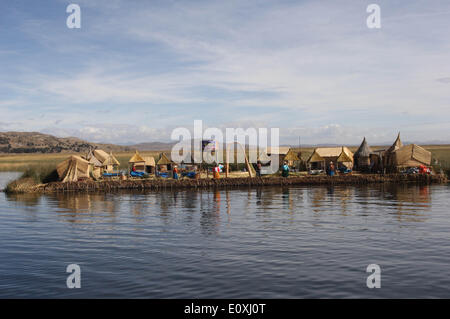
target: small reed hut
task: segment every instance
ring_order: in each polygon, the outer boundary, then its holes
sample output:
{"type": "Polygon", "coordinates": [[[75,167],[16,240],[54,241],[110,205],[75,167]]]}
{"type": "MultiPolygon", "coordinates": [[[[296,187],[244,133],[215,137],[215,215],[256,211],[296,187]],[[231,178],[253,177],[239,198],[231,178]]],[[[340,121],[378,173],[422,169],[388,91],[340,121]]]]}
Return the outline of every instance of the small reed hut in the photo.
{"type": "Polygon", "coordinates": [[[156,163],[158,171],[161,172],[165,172],[172,171],[174,163],[170,158],[169,156],[164,153],[161,153],[158,162],[156,163]]]}
{"type": "Polygon", "coordinates": [[[431,166],[432,153],[428,151],[420,146],[415,144],[411,144],[402,147],[393,152],[393,159],[396,170],[397,169],[413,167],[419,167],[420,165],[431,166]]]}
{"type": "Polygon", "coordinates": [[[89,174],[90,168],[89,170],[90,165],[88,161],[84,159],[79,156],[72,155],[64,161],[57,165],[57,168],[56,168],[59,179],[63,182],[75,182],[81,179],[87,179],[90,177],[89,174]]]}
{"type": "Polygon", "coordinates": [[[266,152],[266,153],[269,157],[273,155],[278,155],[279,159],[279,163],[280,167],[285,164],[284,163],[285,159],[288,154],[290,150],[290,147],[283,146],[279,146],[278,149],[274,147],[267,147],[266,152]]]}
{"type": "Polygon", "coordinates": [[[117,173],[119,169],[120,163],[114,156],[111,152],[108,156],[108,158],[102,163],[103,167],[103,170],[108,173],[117,173]]]}
{"type": "Polygon", "coordinates": [[[396,151],[402,147],[403,147],[403,143],[401,141],[400,136],[400,132],[399,132],[397,137],[393,144],[383,153],[382,152],[382,157],[383,167],[385,168],[389,171],[395,170],[395,162],[394,155],[395,151],[396,151]]]}
{"type": "Polygon", "coordinates": [[[351,169],[353,168],[353,154],[347,147],[344,146],[340,147],[323,147],[314,149],[314,150],[307,162],[309,169],[321,169],[325,170],[328,165],[333,162],[337,168],[344,166],[351,169]]]}
{"type": "Polygon", "coordinates": [[[153,156],[145,156],[147,157],[143,157],[143,158],[145,162],[145,172],[148,174],[155,174],[156,168],[156,164],[155,160],[153,156]]]}
{"type": "Polygon", "coordinates": [[[372,151],[368,144],[367,143],[365,136],[361,144],[355,153],[353,159],[354,157],[354,166],[357,170],[362,171],[369,171],[371,167],[371,157],[372,151]]]}
{"type": "Polygon", "coordinates": [[[289,149],[283,160],[288,162],[288,166],[291,167],[298,167],[299,165],[300,159],[297,153],[291,148],[289,148],[289,149]]]}
{"type": "Polygon", "coordinates": [[[92,149],[91,148],[89,152],[86,156],[85,159],[89,162],[90,166],[90,171],[93,177],[96,179],[102,176],[102,169],[103,165],[101,161],[95,157],[94,153],[92,149]]]}
{"type": "Polygon", "coordinates": [[[145,172],[145,161],[143,157],[141,157],[141,156],[137,150],[136,150],[134,155],[132,156],[128,162],[130,168],[131,165],[131,169],[133,168],[138,172],[145,172]]]}

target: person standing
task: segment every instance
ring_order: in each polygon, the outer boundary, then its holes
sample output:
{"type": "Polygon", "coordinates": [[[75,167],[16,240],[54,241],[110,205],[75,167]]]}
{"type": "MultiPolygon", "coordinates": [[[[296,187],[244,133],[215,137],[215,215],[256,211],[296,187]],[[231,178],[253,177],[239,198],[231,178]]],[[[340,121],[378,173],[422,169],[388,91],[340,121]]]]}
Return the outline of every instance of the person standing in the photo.
{"type": "Polygon", "coordinates": [[[289,167],[287,162],[285,161],[283,166],[282,167],[282,176],[284,177],[288,177],[289,175],[289,167]]]}
{"type": "Polygon", "coordinates": [[[178,180],[178,170],[177,166],[174,166],[173,171],[173,178],[176,180],[178,180]]]}
{"type": "Polygon", "coordinates": [[[219,179],[220,177],[220,169],[219,165],[216,165],[213,170],[215,171],[213,173],[214,179],[219,179]]]}
{"type": "Polygon", "coordinates": [[[258,160],[257,162],[256,169],[256,175],[259,177],[261,177],[261,172],[262,166],[261,161],[258,160]]]}
{"type": "Polygon", "coordinates": [[[335,174],[335,167],[333,163],[334,162],[330,162],[329,173],[330,176],[334,176],[335,174]]]}

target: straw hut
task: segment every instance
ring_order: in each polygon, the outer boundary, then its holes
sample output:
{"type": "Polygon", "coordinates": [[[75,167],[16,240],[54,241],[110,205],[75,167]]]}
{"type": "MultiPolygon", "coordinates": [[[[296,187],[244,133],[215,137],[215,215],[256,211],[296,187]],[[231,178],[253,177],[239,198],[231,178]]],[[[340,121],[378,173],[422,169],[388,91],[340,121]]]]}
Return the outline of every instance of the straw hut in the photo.
{"type": "Polygon", "coordinates": [[[85,158],[89,163],[90,167],[90,171],[92,175],[94,178],[98,178],[100,177],[102,173],[102,169],[103,165],[101,161],[95,157],[94,153],[91,148],[88,154],[87,154],[85,158]]]}
{"type": "Polygon", "coordinates": [[[267,156],[278,155],[280,168],[284,163],[285,159],[290,150],[290,147],[286,146],[279,146],[278,148],[272,147],[267,147],[266,150],[266,154],[269,155],[267,156]]]}
{"type": "Polygon", "coordinates": [[[79,156],[72,155],[64,161],[57,165],[56,169],[58,174],[59,179],[63,182],[75,182],[81,179],[85,179],[89,178],[89,169],[90,165],[88,161],[84,159],[79,156]]]}
{"type": "Polygon", "coordinates": [[[164,153],[161,153],[158,162],[156,163],[158,171],[163,172],[172,171],[174,163],[170,158],[169,156],[164,153]]]}
{"type": "Polygon", "coordinates": [[[145,159],[142,157],[141,156],[137,150],[136,150],[134,155],[132,156],[128,162],[129,166],[130,166],[136,170],[134,171],[141,172],[145,172],[145,159]]]}
{"type": "Polygon", "coordinates": [[[109,157],[109,154],[106,152],[102,150],[97,149],[93,151],[93,155],[102,163],[109,157]]]}
{"type": "Polygon", "coordinates": [[[348,168],[353,168],[353,154],[347,147],[343,146],[341,147],[328,147],[316,148],[311,155],[307,162],[309,169],[325,169],[331,162],[335,163],[336,167],[344,166],[348,168]]]}
{"type": "Polygon", "coordinates": [[[381,153],[382,159],[383,167],[391,171],[395,169],[395,165],[394,152],[403,147],[403,143],[401,141],[400,136],[400,132],[399,132],[397,137],[393,144],[388,148],[385,152],[381,153]]]}
{"type": "Polygon", "coordinates": [[[288,166],[290,167],[294,167],[299,165],[300,159],[298,155],[294,150],[290,148],[287,153],[284,157],[283,160],[288,162],[288,166]]]}
{"type": "Polygon", "coordinates": [[[147,157],[143,157],[143,158],[145,162],[145,172],[149,174],[154,174],[156,170],[156,164],[155,160],[153,156],[149,156],[147,157]]]}
{"type": "Polygon", "coordinates": [[[354,166],[359,170],[369,170],[371,165],[371,157],[372,151],[368,144],[367,143],[365,136],[361,144],[358,149],[355,153],[353,159],[354,157],[354,166]]]}
{"type": "Polygon", "coordinates": [[[116,159],[112,153],[110,153],[105,161],[104,160],[102,164],[103,166],[103,170],[107,172],[108,173],[113,173],[118,171],[119,170],[120,162],[116,159]]]}
{"type": "Polygon", "coordinates": [[[432,156],[430,152],[418,145],[414,144],[410,144],[402,147],[393,152],[393,156],[394,164],[397,169],[402,168],[413,167],[417,167],[421,165],[427,166],[431,165],[431,160],[432,156]]]}

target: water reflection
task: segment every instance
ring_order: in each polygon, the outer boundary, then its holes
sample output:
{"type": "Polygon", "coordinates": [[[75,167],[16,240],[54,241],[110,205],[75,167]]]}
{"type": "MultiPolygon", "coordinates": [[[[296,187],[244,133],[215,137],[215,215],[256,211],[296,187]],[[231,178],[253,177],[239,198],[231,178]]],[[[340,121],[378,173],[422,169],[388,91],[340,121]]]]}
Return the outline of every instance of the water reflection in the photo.
{"type": "Polygon", "coordinates": [[[249,188],[243,191],[239,190],[188,191],[134,192],[121,192],[110,194],[82,194],[64,193],[44,195],[34,194],[7,194],[6,199],[28,207],[44,205],[52,206],[64,220],[72,223],[83,222],[95,222],[94,217],[108,218],[111,222],[115,221],[121,212],[128,212],[137,224],[142,222],[148,214],[156,213],[164,225],[170,225],[176,218],[177,214],[182,213],[182,219],[187,223],[191,224],[195,222],[196,214],[200,213],[198,222],[204,234],[219,234],[221,223],[221,214],[226,214],[226,220],[230,222],[234,210],[241,210],[246,214],[250,214],[263,212],[269,215],[276,211],[285,211],[291,215],[307,212],[320,213],[337,212],[342,216],[348,216],[355,213],[367,214],[375,208],[384,209],[388,208],[388,214],[394,214],[398,221],[419,222],[426,220],[425,212],[431,210],[431,186],[403,185],[372,185],[359,187],[337,186],[315,187],[249,188]],[[244,194],[245,200],[236,198],[244,194]]]}

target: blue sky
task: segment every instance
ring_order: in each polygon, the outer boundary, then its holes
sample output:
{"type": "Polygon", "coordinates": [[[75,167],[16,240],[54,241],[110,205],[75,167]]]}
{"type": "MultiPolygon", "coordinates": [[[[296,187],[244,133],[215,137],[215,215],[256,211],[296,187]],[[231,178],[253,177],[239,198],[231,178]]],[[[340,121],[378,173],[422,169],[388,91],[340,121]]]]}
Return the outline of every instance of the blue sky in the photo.
{"type": "Polygon", "coordinates": [[[205,127],[280,127],[281,143],[296,144],[300,135],[303,143],[333,143],[358,144],[365,135],[371,144],[394,140],[399,130],[406,141],[450,141],[450,1],[356,1],[213,1],[137,1],[113,0],[33,1],[0,1],[0,131],[39,131],[60,136],[75,136],[96,142],[129,143],[169,140],[174,127],[191,127],[195,119],[203,120],[205,127]],[[381,29],[369,29],[366,25],[366,6],[376,2],[381,8],[381,29]],[[81,6],[81,29],[68,29],[66,8],[71,2],[81,6]]]}

